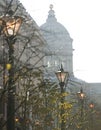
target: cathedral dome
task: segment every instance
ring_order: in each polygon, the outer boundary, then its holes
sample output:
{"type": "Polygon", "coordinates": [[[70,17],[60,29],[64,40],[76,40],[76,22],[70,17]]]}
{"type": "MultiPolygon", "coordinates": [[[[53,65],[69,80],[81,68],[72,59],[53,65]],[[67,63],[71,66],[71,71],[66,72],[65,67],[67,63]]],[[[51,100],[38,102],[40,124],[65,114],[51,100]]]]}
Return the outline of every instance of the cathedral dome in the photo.
{"type": "Polygon", "coordinates": [[[72,43],[72,39],[69,34],[69,33],[66,29],[61,23],[57,22],[57,20],[55,16],[55,13],[53,9],[53,5],[50,5],[50,8],[47,20],[46,19],[46,23],[44,23],[44,24],[40,26],[40,28],[42,31],[43,35],[45,38],[47,42],[50,47],[51,48],[57,50],[55,49],[61,46],[64,48],[66,46],[70,47],[68,46],[70,45],[67,45],[72,43]],[[54,48],[52,48],[53,46],[54,44],[54,48]]]}
{"type": "Polygon", "coordinates": [[[44,63],[47,67],[47,71],[48,69],[50,74],[51,71],[53,73],[60,64],[62,64],[65,70],[66,70],[71,73],[73,72],[73,67],[72,58],[73,54],[72,41],[73,41],[69,34],[69,33],[66,29],[62,24],[58,22],[55,16],[55,13],[53,9],[53,5],[50,5],[50,9],[48,13],[49,13],[45,23],[44,24],[40,26],[40,30],[42,31],[42,34],[47,43],[44,48],[45,55],[46,57],[44,59],[44,63]]]}

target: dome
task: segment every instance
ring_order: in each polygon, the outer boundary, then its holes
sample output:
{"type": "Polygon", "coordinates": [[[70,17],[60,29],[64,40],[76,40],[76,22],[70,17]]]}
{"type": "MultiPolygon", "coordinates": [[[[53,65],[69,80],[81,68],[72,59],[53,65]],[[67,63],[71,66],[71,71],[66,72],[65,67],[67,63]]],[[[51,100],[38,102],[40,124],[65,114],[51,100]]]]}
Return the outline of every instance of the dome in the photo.
{"type": "Polygon", "coordinates": [[[72,38],[70,36],[68,31],[67,30],[61,23],[57,22],[57,20],[55,16],[55,11],[54,13],[53,7],[54,6],[50,5],[50,9],[48,13],[49,13],[48,16],[47,21],[46,19],[46,23],[44,23],[44,24],[40,26],[41,32],[42,30],[43,35],[45,38],[47,42],[51,49],[52,45],[54,45],[54,48],[58,48],[60,45],[65,46],[68,44],[72,43],[72,38]]]}
{"type": "Polygon", "coordinates": [[[54,12],[55,11],[51,10],[50,9],[48,17],[46,21],[46,23],[44,23],[41,27],[41,29],[45,29],[51,32],[54,32],[56,34],[60,33],[61,31],[63,35],[64,34],[69,35],[68,31],[66,29],[61,23],[57,22],[57,18],[56,20],[55,16],[54,14],[53,16],[54,12]],[[51,15],[51,16],[50,17],[50,15],[51,15]]]}
{"type": "Polygon", "coordinates": [[[55,16],[55,13],[53,9],[53,5],[50,5],[50,9],[48,13],[49,13],[45,23],[44,24],[40,26],[40,30],[42,31],[42,34],[47,43],[44,48],[45,56],[44,60],[44,64],[47,66],[47,70],[49,70],[49,74],[54,72],[59,66],[61,64],[63,65],[64,69],[71,73],[73,72],[73,67],[72,58],[73,54],[72,41],[73,41],[69,34],[69,33],[66,29],[62,24],[58,22],[55,16]]]}

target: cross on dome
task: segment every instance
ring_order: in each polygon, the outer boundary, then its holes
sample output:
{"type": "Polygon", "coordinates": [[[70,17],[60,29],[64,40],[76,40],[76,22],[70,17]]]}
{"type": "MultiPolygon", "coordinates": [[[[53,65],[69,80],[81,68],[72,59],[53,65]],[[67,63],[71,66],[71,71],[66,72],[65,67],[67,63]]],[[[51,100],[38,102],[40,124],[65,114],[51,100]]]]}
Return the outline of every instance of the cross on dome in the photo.
{"type": "Polygon", "coordinates": [[[49,4],[51,5],[49,6],[51,11],[53,8],[53,4],[49,4]]]}

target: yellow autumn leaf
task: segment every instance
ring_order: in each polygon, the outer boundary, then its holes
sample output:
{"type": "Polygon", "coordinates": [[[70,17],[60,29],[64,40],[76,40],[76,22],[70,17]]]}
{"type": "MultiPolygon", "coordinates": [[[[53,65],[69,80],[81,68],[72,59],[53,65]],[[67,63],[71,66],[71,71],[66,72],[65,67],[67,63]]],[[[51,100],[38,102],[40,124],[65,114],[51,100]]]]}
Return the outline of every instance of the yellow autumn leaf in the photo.
{"type": "Polygon", "coordinates": [[[63,93],[62,94],[63,98],[64,97],[68,96],[68,94],[69,93],[65,92],[63,93]]]}
{"type": "Polygon", "coordinates": [[[7,63],[9,64],[6,64],[6,69],[9,70],[11,69],[11,64],[7,63]]]}

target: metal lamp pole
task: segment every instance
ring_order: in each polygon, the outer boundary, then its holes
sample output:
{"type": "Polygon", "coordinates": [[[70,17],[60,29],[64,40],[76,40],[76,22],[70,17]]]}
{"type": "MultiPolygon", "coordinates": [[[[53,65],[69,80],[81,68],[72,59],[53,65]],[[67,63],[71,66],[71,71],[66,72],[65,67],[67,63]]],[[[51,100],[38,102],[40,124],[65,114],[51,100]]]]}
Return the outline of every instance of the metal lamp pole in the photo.
{"type": "Polygon", "coordinates": [[[93,115],[94,107],[94,103],[92,101],[89,105],[89,106],[91,110],[90,119],[90,129],[94,130],[94,122],[93,115]]]}
{"type": "MultiPolygon", "coordinates": [[[[85,95],[82,88],[81,87],[80,92],[77,93],[81,104],[81,124],[83,121],[83,113],[84,105],[84,101],[85,95]]],[[[81,130],[84,128],[82,126],[81,130]]]]}
{"type": "MultiPolygon", "coordinates": [[[[61,90],[61,94],[62,94],[66,91],[65,90],[64,88],[66,79],[68,76],[69,75],[68,72],[65,72],[61,64],[61,67],[59,71],[55,73],[59,81],[59,83],[61,90]]],[[[65,130],[65,126],[64,117],[63,116],[65,112],[63,107],[61,107],[61,130],[65,130]]],[[[64,98],[62,95],[61,99],[61,104],[64,104],[64,98]]]]}
{"type": "Polygon", "coordinates": [[[16,87],[15,89],[14,73],[14,45],[16,41],[16,35],[19,29],[22,22],[22,21],[21,17],[15,16],[17,17],[3,16],[4,17],[0,18],[0,25],[2,25],[2,32],[5,36],[5,39],[8,45],[9,52],[8,53],[9,57],[8,55],[9,60],[8,58],[8,65],[7,63],[8,69],[8,81],[7,88],[8,92],[7,107],[7,130],[14,130],[15,128],[15,93],[16,87]]]}

